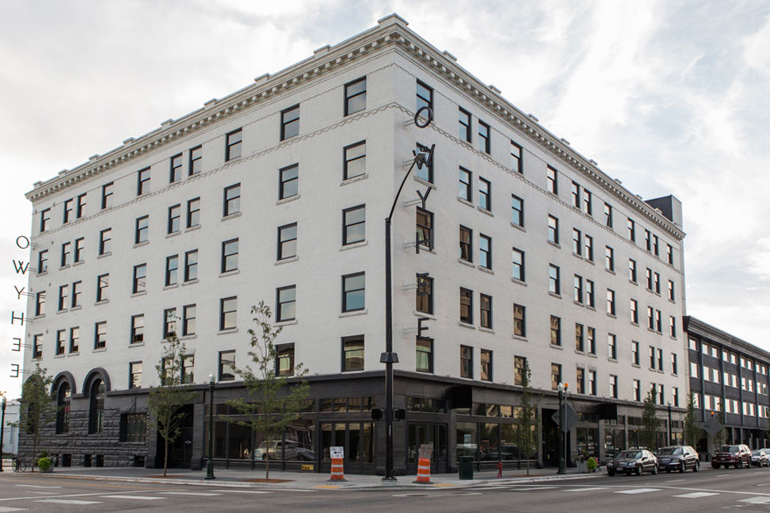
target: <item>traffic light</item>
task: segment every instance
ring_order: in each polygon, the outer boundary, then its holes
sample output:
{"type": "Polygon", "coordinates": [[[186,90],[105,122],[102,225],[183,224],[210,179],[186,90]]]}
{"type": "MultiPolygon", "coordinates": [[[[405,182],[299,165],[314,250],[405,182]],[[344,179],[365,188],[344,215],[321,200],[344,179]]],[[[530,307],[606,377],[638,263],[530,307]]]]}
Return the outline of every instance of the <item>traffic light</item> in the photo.
{"type": "Polygon", "coordinates": [[[382,420],[383,416],[383,410],[379,408],[373,408],[371,411],[371,418],[374,420],[382,420]]]}
{"type": "Polygon", "coordinates": [[[397,420],[405,420],[406,415],[406,411],[403,409],[396,408],[394,411],[394,419],[397,420]]]}

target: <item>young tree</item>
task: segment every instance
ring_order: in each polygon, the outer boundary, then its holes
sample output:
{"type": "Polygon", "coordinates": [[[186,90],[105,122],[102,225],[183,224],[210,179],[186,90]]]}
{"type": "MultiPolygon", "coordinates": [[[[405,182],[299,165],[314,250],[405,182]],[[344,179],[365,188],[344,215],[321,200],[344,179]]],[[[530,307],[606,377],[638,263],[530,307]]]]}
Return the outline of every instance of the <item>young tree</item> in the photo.
{"type": "Polygon", "coordinates": [[[528,477],[530,473],[530,457],[537,454],[540,445],[541,437],[540,420],[537,414],[538,410],[537,402],[535,402],[531,385],[531,370],[526,359],[522,371],[522,392],[520,398],[519,410],[520,414],[513,428],[513,440],[519,450],[520,457],[526,458],[526,466],[528,477]]]}
{"type": "Polygon", "coordinates": [[[688,401],[687,410],[684,421],[684,427],[683,432],[685,444],[695,447],[702,434],[702,430],[696,423],[695,414],[694,397],[692,391],[688,395],[688,401]]]}
{"type": "Polygon", "coordinates": [[[724,426],[725,422],[724,411],[720,402],[719,410],[712,414],[721,427],[718,433],[713,436],[714,450],[717,451],[725,444],[725,433],[724,426]]]}
{"type": "Polygon", "coordinates": [[[650,451],[654,451],[657,445],[657,433],[662,421],[657,417],[656,398],[657,393],[656,389],[651,388],[643,403],[642,424],[639,434],[640,443],[650,451]]]}
{"type": "Polygon", "coordinates": [[[181,434],[181,426],[185,416],[181,408],[193,400],[197,393],[184,386],[185,380],[183,363],[185,355],[185,346],[173,335],[168,337],[164,355],[156,367],[160,381],[159,385],[151,388],[148,400],[148,408],[149,412],[148,425],[164,438],[164,458],[163,477],[167,474],[169,444],[176,440],[181,434]]]}
{"type": "Polygon", "coordinates": [[[47,374],[47,369],[41,368],[37,363],[31,375],[22,386],[22,396],[20,402],[20,419],[11,425],[19,427],[21,431],[30,437],[33,446],[32,450],[31,467],[33,473],[38,455],[38,449],[42,435],[42,428],[56,418],[57,407],[50,394],[50,388],[53,382],[53,378],[47,374]]]}
{"type": "Polygon", "coordinates": [[[243,369],[236,368],[235,373],[242,379],[247,390],[247,396],[226,401],[228,405],[246,417],[246,420],[227,419],[228,421],[250,428],[260,435],[265,444],[264,457],[266,472],[265,479],[269,480],[269,461],[274,456],[270,454],[272,441],[299,417],[299,413],[309,396],[309,386],[303,378],[307,373],[301,363],[294,366],[293,373],[299,380],[289,386],[287,378],[277,374],[278,354],[274,343],[282,328],[274,328],[271,323],[271,309],[262,301],[256,306],[252,306],[253,321],[257,327],[248,331],[252,348],[249,355],[256,370],[247,365],[243,369]]]}

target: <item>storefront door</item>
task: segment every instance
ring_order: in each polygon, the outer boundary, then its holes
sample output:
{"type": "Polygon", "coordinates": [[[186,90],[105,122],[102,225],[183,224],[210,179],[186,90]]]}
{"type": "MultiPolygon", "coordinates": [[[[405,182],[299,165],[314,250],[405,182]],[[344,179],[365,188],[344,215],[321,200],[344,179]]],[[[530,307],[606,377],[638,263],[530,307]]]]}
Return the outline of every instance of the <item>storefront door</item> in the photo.
{"type": "Polygon", "coordinates": [[[447,451],[447,425],[434,423],[414,423],[410,422],[407,426],[407,472],[410,474],[416,474],[419,461],[419,450],[421,445],[428,444],[433,444],[433,449],[431,456],[431,473],[443,473],[448,472],[447,451]]]}

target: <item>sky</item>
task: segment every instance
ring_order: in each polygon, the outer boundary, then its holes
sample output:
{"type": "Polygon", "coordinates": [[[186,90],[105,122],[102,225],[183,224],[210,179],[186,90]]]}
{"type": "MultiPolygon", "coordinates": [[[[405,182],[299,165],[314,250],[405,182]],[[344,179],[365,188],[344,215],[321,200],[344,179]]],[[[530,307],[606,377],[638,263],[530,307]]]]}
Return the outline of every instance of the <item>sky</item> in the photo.
{"type": "Polygon", "coordinates": [[[315,48],[337,43],[376,25],[377,20],[396,11],[411,28],[438,48],[456,55],[459,64],[486,84],[494,84],[513,105],[538,117],[541,124],[644,199],[673,194],[683,202],[685,239],[687,313],[770,352],[770,149],[770,1],[538,0],[291,0],[275,1],[199,0],[0,0],[0,175],[4,180],[0,192],[0,391],[19,396],[21,379],[10,379],[11,363],[22,363],[21,355],[11,351],[14,337],[23,337],[23,328],[9,320],[26,307],[13,288],[26,287],[26,280],[13,269],[12,260],[28,260],[28,251],[17,248],[16,237],[31,234],[31,206],[24,197],[36,181],[43,181],[158,127],[163,120],[174,119],[246,86],[263,73],[274,73],[312,55],[315,48]]]}

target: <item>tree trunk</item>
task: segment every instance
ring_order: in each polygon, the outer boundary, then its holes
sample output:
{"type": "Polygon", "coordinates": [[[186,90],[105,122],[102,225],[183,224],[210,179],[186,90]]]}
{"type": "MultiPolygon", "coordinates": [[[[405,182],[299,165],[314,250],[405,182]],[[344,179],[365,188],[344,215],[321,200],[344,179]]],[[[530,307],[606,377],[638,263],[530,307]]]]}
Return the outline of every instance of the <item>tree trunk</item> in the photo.
{"type": "Polygon", "coordinates": [[[165,478],[167,473],[168,453],[168,447],[169,443],[167,437],[164,437],[164,468],[163,475],[165,478]]]}
{"type": "Polygon", "coordinates": [[[525,475],[529,476],[530,474],[530,458],[528,453],[527,455],[526,466],[527,474],[525,475]]]}
{"type": "Polygon", "coordinates": [[[266,451],[264,456],[266,465],[266,473],[265,482],[269,482],[269,472],[270,458],[269,456],[270,440],[267,444],[266,451]]]}
{"type": "Polygon", "coordinates": [[[36,461],[37,448],[38,444],[35,436],[33,439],[33,451],[31,459],[31,472],[35,473],[34,472],[36,461]]]}

